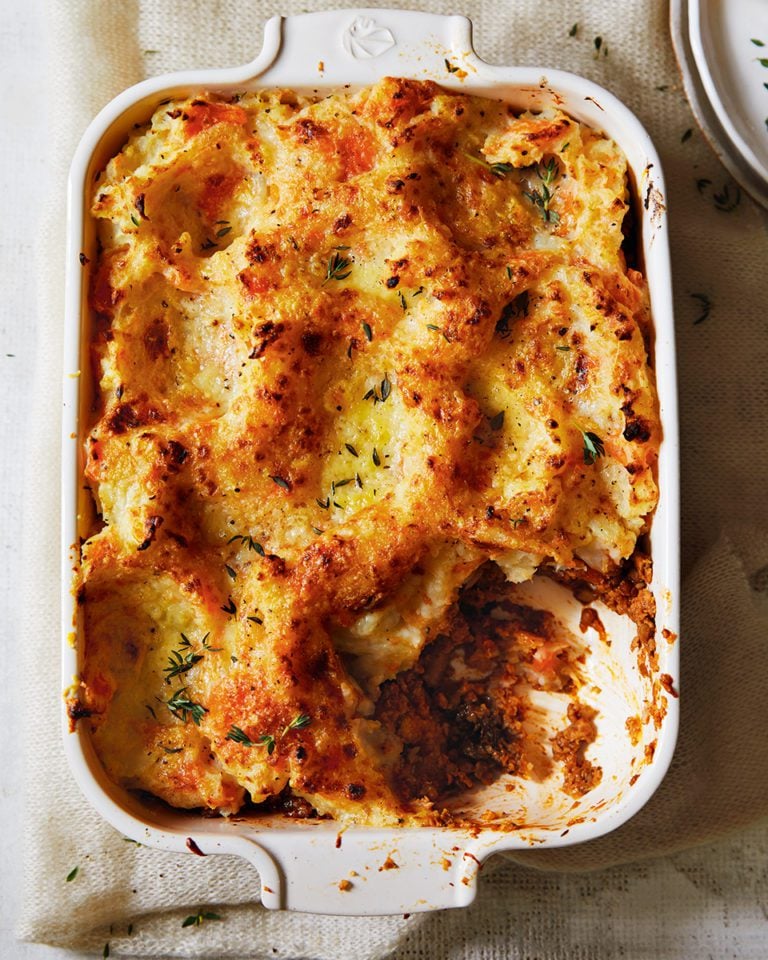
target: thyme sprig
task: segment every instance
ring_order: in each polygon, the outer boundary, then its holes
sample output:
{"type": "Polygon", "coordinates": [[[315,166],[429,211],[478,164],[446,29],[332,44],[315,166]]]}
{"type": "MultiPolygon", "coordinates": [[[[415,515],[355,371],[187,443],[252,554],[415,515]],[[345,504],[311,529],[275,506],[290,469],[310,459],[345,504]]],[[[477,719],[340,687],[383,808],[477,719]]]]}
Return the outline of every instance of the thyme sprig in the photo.
{"type": "Polygon", "coordinates": [[[195,725],[199,725],[204,715],[209,710],[202,705],[191,700],[187,695],[187,687],[182,687],[172,695],[168,701],[159,701],[166,704],[173,715],[185,723],[189,722],[190,716],[195,725]]]}
{"type": "Polygon", "coordinates": [[[541,182],[541,188],[523,192],[524,196],[539,209],[545,222],[557,223],[560,219],[558,213],[550,208],[550,204],[553,199],[557,189],[553,184],[560,172],[558,161],[553,157],[545,164],[536,164],[536,173],[541,182]]]}
{"type": "Polygon", "coordinates": [[[331,280],[342,280],[347,278],[351,273],[351,268],[353,264],[353,258],[344,256],[341,251],[349,248],[344,247],[336,249],[329,259],[326,268],[326,274],[323,285],[331,280]]]}
{"type": "Polygon", "coordinates": [[[249,551],[254,551],[261,556],[265,556],[265,552],[264,548],[260,542],[254,540],[251,535],[236,534],[227,541],[228,545],[240,541],[242,545],[247,547],[249,551]]]}
{"type": "Polygon", "coordinates": [[[192,651],[185,653],[180,650],[173,650],[168,660],[169,666],[165,667],[163,672],[166,674],[165,683],[170,683],[171,679],[182,675],[190,670],[203,659],[203,654],[197,654],[192,651]]]}
{"type": "Polygon", "coordinates": [[[277,737],[269,733],[262,733],[255,740],[248,736],[243,729],[236,725],[232,725],[225,739],[250,747],[262,746],[266,747],[267,755],[271,756],[275,751],[277,743],[285,737],[291,730],[304,728],[311,723],[311,716],[302,713],[293,718],[283,729],[277,737]]]}

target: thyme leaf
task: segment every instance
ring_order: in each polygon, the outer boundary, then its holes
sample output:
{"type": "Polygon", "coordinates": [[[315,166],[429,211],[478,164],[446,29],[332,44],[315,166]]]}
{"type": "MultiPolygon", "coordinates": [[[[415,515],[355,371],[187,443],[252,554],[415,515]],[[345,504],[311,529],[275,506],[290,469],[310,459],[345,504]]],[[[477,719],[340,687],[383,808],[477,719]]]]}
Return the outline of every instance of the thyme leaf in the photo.
{"type": "Polygon", "coordinates": [[[701,309],[698,317],[693,322],[694,326],[702,323],[709,318],[712,305],[708,296],[703,293],[691,293],[690,296],[699,302],[701,309]]]}
{"type": "Polygon", "coordinates": [[[604,455],[605,451],[604,444],[600,437],[590,431],[586,432],[582,431],[583,443],[583,458],[585,463],[589,465],[594,464],[598,458],[604,455]]]}

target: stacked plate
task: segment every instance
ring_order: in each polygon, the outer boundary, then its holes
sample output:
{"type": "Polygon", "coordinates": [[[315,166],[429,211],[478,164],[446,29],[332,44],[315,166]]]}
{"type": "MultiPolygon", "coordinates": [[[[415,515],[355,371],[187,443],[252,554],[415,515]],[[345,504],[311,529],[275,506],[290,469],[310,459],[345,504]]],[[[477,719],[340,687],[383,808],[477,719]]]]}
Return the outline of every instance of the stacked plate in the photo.
{"type": "Polygon", "coordinates": [[[687,97],[698,122],[718,157],[731,174],[759,203],[768,208],[768,2],[764,0],[670,0],[671,33],[687,97]]]}

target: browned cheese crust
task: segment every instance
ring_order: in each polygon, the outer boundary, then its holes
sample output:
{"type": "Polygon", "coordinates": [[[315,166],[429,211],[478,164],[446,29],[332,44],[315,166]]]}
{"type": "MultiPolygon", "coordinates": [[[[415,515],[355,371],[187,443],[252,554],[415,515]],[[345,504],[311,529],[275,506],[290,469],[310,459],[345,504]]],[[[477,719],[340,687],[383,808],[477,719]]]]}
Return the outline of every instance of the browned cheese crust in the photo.
{"type": "MultiPolygon", "coordinates": [[[[93,407],[86,418],[84,477],[96,506],[83,531],[80,595],[85,651],[78,708],[109,774],[122,784],[152,792],[176,806],[234,812],[245,802],[287,797],[340,819],[382,824],[425,821],[442,790],[518,767],[515,700],[459,702],[443,769],[436,760],[427,779],[402,790],[395,775],[409,741],[405,704],[419,716],[429,663],[412,675],[425,643],[462,619],[452,608],[462,584],[490,559],[514,582],[529,578],[541,564],[608,573],[630,556],[656,505],[655,463],[661,434],[647,348],[650,330],[645,280],[623,260],[623,222],[629,206],[625,160],[614,143],[557,111],[519,115],[503,102],[446,92],[432,83],[387,79],[370,88],[311,101],[282,90],[220,100],[209,94],[163,105],[96,177],[92,207],[101,245],[91,278],[93,407]],[[469,771],[460,756],[461,726],[484,731],[469,771]]],[[[474,657],[495,656],[481,644],[474,657]]]]}

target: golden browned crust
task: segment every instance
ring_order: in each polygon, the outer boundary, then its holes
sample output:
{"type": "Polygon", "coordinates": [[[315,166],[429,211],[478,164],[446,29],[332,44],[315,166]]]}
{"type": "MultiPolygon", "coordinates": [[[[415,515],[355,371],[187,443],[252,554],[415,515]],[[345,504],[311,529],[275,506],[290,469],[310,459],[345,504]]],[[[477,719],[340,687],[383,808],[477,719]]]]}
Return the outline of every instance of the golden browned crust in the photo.
{"type": "Polygon", "coordinates": [[[282,90],[226,100],[209,95],[164,104],[96,179],[92,211],[99,225],[100,253],[91,277],[92,371],[98,389],[87,427],[85,479],[93,494],[96,515],[83,531],[81,586],[85,655],[78,709],[111,776],[179,805],[229,811],[290,792],[320,813],[373,824],[429,817],[429,800],[451,785],[513,767],[516,707],[504,705],[502,721],[481,698],[462,706],[468,730],[505,728],[470,772],[437,771],[424,789],[397,790],[392,777],[407,738],[396,708],[375,707],[381,688],[415,695],[420,680],[406,680],[425,644],[441,631],[460,587],[487,560],[495,560],[511,580],[527,579],[542,562],[564,570],[612,570],[630,556],[656,505],[655,463],[661,434],[645,341],[649,321],[644,280],[624,263],[622,224],[628,205],[624,159],[615,144],[557,111],[519,116],[503,102],[447,93],[433,84],[388,78],[371,88],[312,102],[282,90]]]}

